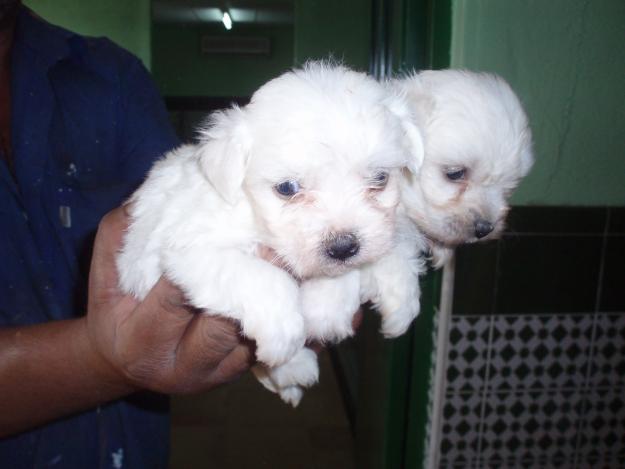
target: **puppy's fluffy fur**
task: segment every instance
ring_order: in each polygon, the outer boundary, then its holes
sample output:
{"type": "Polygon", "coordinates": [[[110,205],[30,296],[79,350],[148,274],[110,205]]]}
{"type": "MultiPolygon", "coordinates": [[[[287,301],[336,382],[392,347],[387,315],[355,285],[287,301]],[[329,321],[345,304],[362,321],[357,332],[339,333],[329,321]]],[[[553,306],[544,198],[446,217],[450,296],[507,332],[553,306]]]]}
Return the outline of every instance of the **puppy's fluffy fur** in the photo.
{"type": "Polygon", "coordinates": [[[528,173],[533,163],[531,136],[526,115],[518,98],[508,84],[497,75],[457,70],[425,71],[393,82],[389,86],[406,97],[423,132],[425,145],[425,160],[419,172],[407,173],[407,183],[402,185],[402,199],[407,215],[428,238],[435,263],[440,266],[452,248],[459,244],[495,238],[502,230],[508,209],[507,199],[522,177],[528,173]]]}
{"type": "Polygon", "coordinates": [[[317,63],[274,80],[257,91],[248,107],[215,114],[199,145],[183,147],[156,165],[143,187],[133,196],[132,222],[119,263],[122,287],[141,298],[163,273],[183,288],[192,305],[240,320],[244,334],[258,341],[257,358],[270,366],[257,366],[254,371],[262,384],[296,406],[304,389],[318,380],[317,355],[303,346],[304,340],[338,341],[352,334],[351,317],[361,302],[372,300],[382,315],[382,331],[388,338],[403,334],[419,311],[418,275],[426,269],[422,254],[428,250],[439,265],[454,245],[495,237],[502,229],[507,196],[532,165],[531,138],[524,111],[510,87],[497,76],[456,71],[425,72],[388,83],[385,90],[364,75],[317,63]],[[289,274],[254,256],[259,245],[271,246],[295,276],[303,280],[300,290],[289,274]],[[330,245],[346,233],[358,240],[358,253],[339,260],[328,255],[330,245]],[[285,188],[296,193],[286,196],[279,193],[285,188]]]}
{"type": "MultiPolygon", "coordinates": [[[[391,337],[403,334],[414,316],[402,317],[402,312],[412,315],[418,313],[418,307],[406,307],[406,302],[416,302],[413,288],[404,282],[414,282],[414,272],[422,272],[425,263],[413,260],[424,251],[430,251],[439,265],[450,249],[459,244],[491,239],[501,232],[508,209],[507,199],[522,177],[526,175],[532,164],[531,135],[525,113],[517,97],[506,82],[495,75],[454,70],[424,72],[387,83],[388,93],[406,99],[411,111],[409,117],[423,135],[425,155],[417,148],[411,170],[404,171],[400,186],[402,195],[397,220],[397,244],[383,259],[344,276],[354,278],[360,273],[360,300],[371,300],[378,305],[383,317],[382,332],[391,337]],[[395,287],[382,286],[390,281],[395,287]],[[398,275],[403,269],[410,274],[398,275]]],[[[341,339],[352,330],[330,323],[330,317],[309,326],[309,333],[320,339],[341,339]],[[317,328],[325,325],[327,331],[317,328]]],[[[331,288],[328,284],[327,295],[311,294],[311,310],[319,301],[318,296],[332,299],[331,288]]],[[[308,293],[305,288],[311,284],[331,281],[316,278],[303,286],[305,300],[308,293]]],[[[341,303],[356,304],[342,298],[331,307],[335,308],[341,303]]],[[[354,290],[342,287],[341,292],[354,290]]]]}
{"type": "MultiPolygon", "coordinates": [[[[257,90],[247,106],[213,114],[197,145],[184,145],[157,162],[145,182],[132,197],[130,207],[131,222],[118,260],[121,288],[142,299],[163,273],[181,287],[192,306],[240,321],[243,334],[257,341],[257,359],[273,368],[290,360],[293,368],[283,380],[281,370],[256,369],[264,384],[274,390],[288,382],[306,386],[317,380],[316,356],[303,347],[307,334],[297,279],[339,276],[377,260],[394,245],[396,208],[399,202],[401,167],[417,165],[418,158],[409,159],[413,144],[422,149],[420,135],[409,120],[403,102],[387,94],[382,86],[371,78],[339,66],[316,62],[278,77],[257,90]],[[272,248],[291,274],[256,256],[260,244],[272,248]]],[[[286,389],[282,396],[293,403],[299,399],[296,385],[293,396],[286,389]]]]}
{"type": "MultiPolygon", "coordinates": [[[[301,285],[308,335],[321,340],[338,341],[352,334],[351,315],[360,302],[371,300],[382,314],[382,331],[387,338],[402,335],[419,311],[418,275],[425,271],[425,263],[419,255],[429,253],[435,267],[441,267],[456,245],[494,238],[501,232],[508,209],[507,199],[522,177],[526,175],[533,162],[530,132],[526,115],[517,97],[506,82],[495,75],[454,70],[424,72],[386,83],[388,92],[406,99],[411,111],[411,118],[423,134],[425,157],[420,170],[405,171],[401,186],[402,200],[398,215],[397,243],[390,253],[376,263],[334,279],[313,279],[301,285]]],[[[290,364],[281,368],[281,380],[284,386],[298,384],[284,379],[290,364]]],[[[420,149],[412,156],[419,162],[422,157],[420,149]]]]}

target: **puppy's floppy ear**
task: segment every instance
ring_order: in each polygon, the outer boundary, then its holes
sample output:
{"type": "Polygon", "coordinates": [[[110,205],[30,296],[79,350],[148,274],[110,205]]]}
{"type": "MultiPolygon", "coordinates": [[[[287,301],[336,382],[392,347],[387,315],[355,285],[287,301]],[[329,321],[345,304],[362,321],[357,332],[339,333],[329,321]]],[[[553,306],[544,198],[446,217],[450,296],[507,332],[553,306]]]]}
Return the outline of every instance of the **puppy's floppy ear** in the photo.
{"type": "Polygon", "coordinates": [[[200,168],[204,175],[224,200],[231,204],[235,204],[242,195],[241,189],[248,163],[251,149],[251,138],[245,118],[245,112],[236,106],[225,111],[219,111],[210,115],[205,126],[200,132],[200,141],[197,155],[200,168]]]}
{"type": "Polygon", "coordinates": [[[521,176],[524,177],[528,174],[534,163],[534,155],[532,139],[532,133],[527,123],[526,126],[522,133],[521,137],[521,141],[520,168],[521,176]]]}
{"type": "Polygon", "coordinates": [[[424,146],[422,133],[419,127],[417,116],[412,112],[407,103],[404,96],[391,92],[391,96],[387,99],[387,105],[390,110],[399,120],[408,152],[406,167],[414,174],[418,174],[424,159],[424,146]]]}
{"type": "Polygon", "coordinates": [[[402,127],[408,143],[411,157],[408,162],[407,167],[414,175],[418,173],[424,161],[425,153],[422,133],[416,124],[415,120],[411,118],[402,119],[402,127]]]}

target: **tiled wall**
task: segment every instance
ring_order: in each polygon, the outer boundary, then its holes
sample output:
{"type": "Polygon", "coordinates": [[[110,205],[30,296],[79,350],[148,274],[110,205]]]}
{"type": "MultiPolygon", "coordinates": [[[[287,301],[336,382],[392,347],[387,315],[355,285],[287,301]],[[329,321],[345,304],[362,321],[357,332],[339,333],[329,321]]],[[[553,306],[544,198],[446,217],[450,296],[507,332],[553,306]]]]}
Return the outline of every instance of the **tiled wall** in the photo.
{"type": "Polygon", "coordinates": [[[592,467],[625,468],[625,208],[513,208],[509,218],[509,229],[500,241],[464,247],[457,252],[453,313],[450,326],[446,389],[441,440],[440,467],[477,468],[542,467],[582,468],[592,467]]]}

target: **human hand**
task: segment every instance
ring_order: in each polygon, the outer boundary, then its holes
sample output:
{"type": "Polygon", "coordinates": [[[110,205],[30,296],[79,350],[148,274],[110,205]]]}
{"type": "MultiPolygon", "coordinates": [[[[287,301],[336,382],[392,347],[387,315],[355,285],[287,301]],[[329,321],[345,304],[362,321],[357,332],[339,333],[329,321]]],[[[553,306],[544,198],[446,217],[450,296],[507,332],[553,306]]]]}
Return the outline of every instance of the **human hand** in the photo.
{"type": "Polygon", "coordinates": [[[186,305],[182,292],[165,278],[160,279],[142,302],[119,292],[115,258],[121,246],[128,219],[124,208],[120,207],[107,214],[100,223],[95,243],[90,273],[87,323],[89,340],[102,359],[102,365],[113,379],[121,380],[131,386],[166,393],[187,393],[203,391],[232,380],[248,369],[253,362],[254,352],[251,343],[240,336],[238,325],[229,319],[201,313],[186,305]]]}

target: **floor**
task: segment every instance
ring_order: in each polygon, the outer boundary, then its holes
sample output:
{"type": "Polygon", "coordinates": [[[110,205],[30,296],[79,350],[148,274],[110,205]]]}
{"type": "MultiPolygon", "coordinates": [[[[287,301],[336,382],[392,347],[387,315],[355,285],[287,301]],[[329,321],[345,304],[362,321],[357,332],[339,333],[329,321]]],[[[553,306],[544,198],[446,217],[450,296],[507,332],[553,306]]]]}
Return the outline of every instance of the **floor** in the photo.
{"type": "Polygon", "coordinates": [[[308,391],[297,409],[284,404],[277,396],[267,391],[249,374],[232,384],[219,388],[200,396],[180,397],[172,399],[171,469],[255,469],[260,468],[283,469],[350,469],[354,467],[353,441],[328,352],[320,353],[320,383],[308,391]]]}

